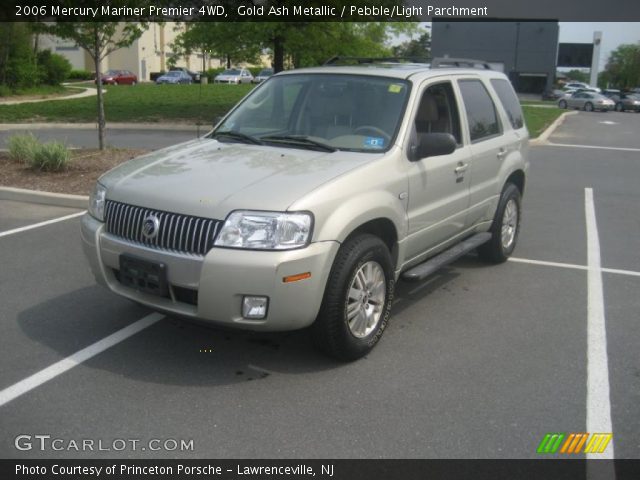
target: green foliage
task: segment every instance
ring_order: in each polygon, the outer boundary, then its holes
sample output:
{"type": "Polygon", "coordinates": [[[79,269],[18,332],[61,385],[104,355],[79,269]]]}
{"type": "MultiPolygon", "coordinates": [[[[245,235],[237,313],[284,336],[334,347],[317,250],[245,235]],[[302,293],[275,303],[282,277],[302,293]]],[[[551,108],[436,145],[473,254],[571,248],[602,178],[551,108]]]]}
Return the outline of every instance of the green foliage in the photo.
{"type": "Polygon", "coordinates": [[[429,32],[425,30],[418,39],[412,39],[392,48],[393,55],[397,57],[413,59],[427,59],[431,58],[431,49],[430,51],[431,40],[429,32]]]}
{"type": "Polygon", "coordinates": [[[52,85],[59,85],[67,79],[72,68],[70,62],[64,57],[58,54],[54,54],[49,50],[44,50],[39,52],[38,53],[38,66],[41,83],[52,85]]]}
{"type": "Polygon", "coordinates": [[[30,166],[35,169],[46,171],[60,171],[66,169],[71,157],[69,149],[63,143],[56,141],[38,145],[33,152],[33,156],[29,159],[30,166]]]}
{"type": "Polygon", "coordinates": [[[31,133],[27,134],[17,134],[10,136],[7,140],[9,155],[10,160],[25,164],[29,164],[34,155],[34,153],[40,144],[37,138],[31,133]]]}
{"type": "Polygon", "coordinates": [[[12,89],[17,89],[36,85],[38,80],[37,68],[31,42],[31,32],[28,24],[7,22],[5,23],[0,23],[0,83],[7,86],[12,89]]]}
{"type": "Polygon", "coordinates": [[[68,79],[71,80],[93,80],[95,74],[92,72],[85,70],[77,70],[73,69],[69,72],[68,79]]]}
{"type": "Polygon", "coordinates": [[[7,141],[9,149],[9,158],[13,161],[22,163],[35,169],[47,171],[60,171],[65,169],[70,161],[71,155],[69,150],[63,143],[56,141],[43,144],[32,134],[19,134],[10,136],[7,141]]]}
{"type": "Polygon", "coordinates": [[[589,74],[586,73],[579,70],[574,69],[569,71],[565,73],[565,75],[568,79],[584,83],[589,83],[589,74]]]}
{"type": "Polygon", "coordinates": [[[609,76],[609,81],[616,87],[622,89],[630,89],[640,86],[640,45],[630,44],[623,44],[611,53],[609,60],[606,67],[606,71],[609,76]]]}

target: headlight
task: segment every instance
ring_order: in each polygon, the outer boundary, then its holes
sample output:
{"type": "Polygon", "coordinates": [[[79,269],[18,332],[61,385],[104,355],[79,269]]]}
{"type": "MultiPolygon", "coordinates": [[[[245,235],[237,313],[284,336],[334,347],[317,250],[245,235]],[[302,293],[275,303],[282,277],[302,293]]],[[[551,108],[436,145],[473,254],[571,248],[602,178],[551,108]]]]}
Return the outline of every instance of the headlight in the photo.
{"type": "Polygon", "coordinates": [[[214,244],[215,246],[245,249],[276,250],[283,250],[299,248],[307,245],[311,237],[312,217],[311,213],[295,213],[252,211],[236,211],[229,215],[214,244]]]}
{"type": "Polygon", "coordinates": [[[89,213],[95,218],[100,221],[104,221],[104,212],[105,202],[106,188],[99,183],[96,183],[91,193],[89,201],[89,213]]]}

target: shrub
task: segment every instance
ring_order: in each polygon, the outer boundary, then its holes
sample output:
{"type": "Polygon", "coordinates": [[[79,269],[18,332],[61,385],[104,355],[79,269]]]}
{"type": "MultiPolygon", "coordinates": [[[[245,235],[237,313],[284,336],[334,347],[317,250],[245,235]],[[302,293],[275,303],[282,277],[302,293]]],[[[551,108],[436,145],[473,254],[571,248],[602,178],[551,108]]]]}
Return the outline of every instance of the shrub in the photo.
{"type": "Polygon", "coordinates": [[[71,70],[68,76],[69,81],[70,80],[93,80],[95,75],[95,73],[90,71],[84,70],[77,70],[73,69],[75,70],[71,70]]]}
{"type": "Polygon", "coordinates": [[[7,62],[6,81],[7,86],[17,89],[28,88],[36,86],[39,81],[39,71],[37,65],[35,65],[32,59],[20,58],[12,58],[7,62]]]}
{"type": "Polygon", "coordinates": [[[59,171],[64,170],[67,166],[71,157],[69,149],[63,143],[56,141],[39,145],[35,150],[30,162],[32,168],[47,171],[59,171]]]}
{"type": "Polygon", "coordinates": [[[50,85],[58,85],[67,79],[72,69],[70,62],[64,57],[58,54],[54,54],[49,50],[43,50],[38,53],[38,68],[41,82],[50,85]]]}
{"type": "Polygon", "coordinates": [[[13,92],[12,89],[5,85],[0,85],[0,97],[4,97],[11,96],[13,92]]]}
{"type": "Polygon", "coordinates": [[[9,151],[9,158],[13,161],[25,164],[31,164],[35,152],[40,146],[38,139],[33,134],[29,133],[30,134],[18,134],[10,136],[7,140],[7,143],[9,151]]]}

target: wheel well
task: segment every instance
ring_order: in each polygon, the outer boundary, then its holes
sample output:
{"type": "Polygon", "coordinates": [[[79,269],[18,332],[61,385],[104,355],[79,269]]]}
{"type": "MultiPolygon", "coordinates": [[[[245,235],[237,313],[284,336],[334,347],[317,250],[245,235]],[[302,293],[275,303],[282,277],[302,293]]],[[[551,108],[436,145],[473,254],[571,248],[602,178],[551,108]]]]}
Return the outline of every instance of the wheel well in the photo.
{"type": "Polygon", "coordinates": [[[525,194],[524,193],[525,181],[525,176],[523,170],[517,170],[510,175],[505,183],[513,183],[519,190],[521,195],[525,194]]]}
{"type": "Polygon", "coordinates": [[[388,248],[391,255],[394,267],[397,263],[398,252],[397,241],[398,238],[396,229],[392,221],[386,218],[379,218],[367,222],[361,225],[350,234],[348,238],[352,237],[357,234],[368,233],[376,236],[382,240],[388,248]]]}

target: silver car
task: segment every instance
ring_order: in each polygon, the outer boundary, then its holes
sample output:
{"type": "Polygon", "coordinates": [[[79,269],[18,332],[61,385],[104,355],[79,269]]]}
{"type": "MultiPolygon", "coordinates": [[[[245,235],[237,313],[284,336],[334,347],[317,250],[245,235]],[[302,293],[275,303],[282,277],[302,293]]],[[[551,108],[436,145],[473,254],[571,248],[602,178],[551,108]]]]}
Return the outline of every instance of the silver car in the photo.
{"type": "Polygon", "coordinates": [[[332,66],[283,72],[256,87],[207,136],[144,155],[119,166],[100,177],[92,193],[88,213],[82,217],[82,246],[97,282],[117,294],[157,310],[218,325],[260,331],[285,331],[308,327],[314,343],[331,356],[347,361],[364,356],[378,343],[388,324],[397,280],[418,281],[473,249],[487,262],[502,263],[514,252],[520,228],[521,206],[528,169],[528,135],[520,105],[507,76],[499,72],[467,68],[432,68],[422,65],[388,65],[343,67],[332,66]]]}
{"type": "Polygon", "coordinates": [[[586,111],[592,111],[596,110],[605,111],[609,111],[615,109],[615,102],[603,95],[591,92],[582,91],[562,98],[558,101],[558,106],[563,109],[571,108],[578,109],[582,109],[586,111]]]}
{"type": "Polygon", "coordinates": [[[221,73],[214,77],[214,83],[226,83],[231,84],[252,83],[253,77],[249,70],[244,68],[240,68],[238,69],[229,69],[225,70],[221,73]]]}

